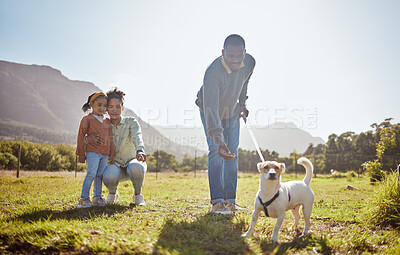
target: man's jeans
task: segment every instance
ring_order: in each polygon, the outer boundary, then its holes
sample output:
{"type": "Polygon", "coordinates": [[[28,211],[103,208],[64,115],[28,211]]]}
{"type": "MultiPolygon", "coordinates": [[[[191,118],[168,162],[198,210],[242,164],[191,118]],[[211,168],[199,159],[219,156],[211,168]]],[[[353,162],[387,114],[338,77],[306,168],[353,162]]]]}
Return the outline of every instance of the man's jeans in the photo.
{"type": "Polygon", "coordinates": [[[110,194],[114,194],[116,193],[119,182],[123,182],[129,180],[132,182],[135,191],[135,195],[141,194],[143,184],[145,176],[147,169],[147,164],[144,162],[140,162],[135,159],[131,160],[127,167],[119,167],[115,164],[111,164],[107,166],[103,174],[103,181],[105,185],[108,189],[110,194]]]}
{"type": "Polygon", "coordinates": [[[87,152],[86,155],[87,173],[82,186],[81,198],[88,198],[93,181],[94,181],[93,189],[94,197],[101,197],[102,191],[102,175],[107,165],[108,159],[108,155],[101,154],[92,152],[87,152]]]}
{"type": "Polygon", "coordinates": [[[208,157],[208,173],[211,201],[212,204],[227,201],[235,204],[238,172],[238,151],[240,128],[240,119],[236,116],[232,117],[231,119],[221,120],[223,130],[223,139],[230,151],[236,155],[235,159],[225,160],[218,153],[218,148],[213,137],[208,134],[206,126],[204,113],[200,111],[200,114],[207,140],[209,150],[208,157]]]}

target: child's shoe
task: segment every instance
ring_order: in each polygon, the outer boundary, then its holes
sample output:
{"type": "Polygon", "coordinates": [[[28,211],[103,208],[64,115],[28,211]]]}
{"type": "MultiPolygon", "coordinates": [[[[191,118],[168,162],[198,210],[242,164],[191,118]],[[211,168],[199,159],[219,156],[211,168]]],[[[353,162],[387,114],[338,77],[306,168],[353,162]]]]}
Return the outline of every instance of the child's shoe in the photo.
{"type": "Polygon", "coordinates": [[[85,198],[80,198],[78,204],[77,203],[77,208],[87,208],[93,206],[93,205],[89,198],[87,197],[85,198]]]}
{"type": "Polygon", "coordinates": [[[105,206],[106,204],[106,203],[103,199],[102,197],[94,197],[93,200],[93,205],[101,206],[105,206]]]}

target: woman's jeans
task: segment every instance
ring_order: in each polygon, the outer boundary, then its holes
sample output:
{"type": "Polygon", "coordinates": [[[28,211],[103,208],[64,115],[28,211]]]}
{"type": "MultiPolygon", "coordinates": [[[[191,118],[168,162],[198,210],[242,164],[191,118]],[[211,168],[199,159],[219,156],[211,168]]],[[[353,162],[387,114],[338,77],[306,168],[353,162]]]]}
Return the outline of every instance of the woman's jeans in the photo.
{"type": "Polygon", "coordinates": [[[211,202],[213,204],[220,202],[228,201],[230,203],[235,203],[238,171],[238,151],[240,128],[240,119],[236,116],[229,119],[221,120],[222,128],[224,129],[223,134],[223,139],[230,151],[236,155],[235,158],[227,160],[223,159],[218,153],[218,148],[213,137],[209,135],[207,131],[204,113],[200,111],[200,114],[207,140],[209,150],[208,157],[208,173],[211,202]]]}
{"type": "Polygon", "coordinates": [[[119,167],[115,164],[111,164],[107,166],[103,174],[103,180],[104,184],[108,189],[110,194],[114,194],[116,193],[119,182],[123,182],[129,180],[132,182],[135,191],[135,195],[141,194],[143,184],[145,176],[147,169],[147,164],[144,162],[140,162],[136,159],[132,159],[129,163],[127,167],[119,167]]]}
{"type": "Polygon", "coordinates": [[[101,154],[92,152],[87,152],[86,155],[87,173],[82,186],[81,198],[88,198],[89,196],[91,186],[94,180],[93,191],[95,197],[101,197],[102,191],[102,176],[105,169],[107,165],[108,159],[108,155],[101,154]]]}

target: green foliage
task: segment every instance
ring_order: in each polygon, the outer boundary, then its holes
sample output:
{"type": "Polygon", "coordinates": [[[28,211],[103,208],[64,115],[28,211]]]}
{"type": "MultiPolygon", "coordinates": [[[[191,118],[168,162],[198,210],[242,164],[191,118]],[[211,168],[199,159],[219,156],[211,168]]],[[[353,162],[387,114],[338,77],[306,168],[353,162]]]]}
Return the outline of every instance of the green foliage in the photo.
{"type": "Polygon", "coordinates": [[[178,161],[176,160],[175,155],[166,152],[161,150],[157,150],[152,154],[148,155],[147,160],[147,162],[148,168],[153,170],[154,171],[176,171],[178,165],[178,161]]]}
{"type": "MultiPolygon", "coordinates": [[[[22,141],[2,140],[0,143],[0,168],[9,170],[16,169],[18,160],[19,146],[21,146],[21,152],[20,165],[23,170],[34,170],[57,171],[64,170],[71,171],[75,169],[75,146],[60,144],[55,145],[47,144],[34,143],[26,141],[22,141]]],[[[84,164],[80,164],[78,169],[82,170],[84,164]]]]}
{"type": "Polygon", "coordinates": [[[147,161],[148,169],[153,172],[163,172],[167,171],[182,172],[188,172],[196,170],[202,170],[207,169],[208,165],[208,159],[207,155],[197,156],[193,158],[186,154],[185,153],[184,157],[180,163],[174,155],[161,150],[154,151],[154,153],[147,156],[147,161]]]}
{"type": "MultiPolygon", "coordinates": [[[[258,172],[257,167],[257,163],[261,161],[257,152],[255,151],[246,150],[239,148],[238,158],[239,164],[239,170],[243,172],[258,172]]],[[[265,160],[278,160],[279,156],[279,154],[278,153],[274,151],[270,152],[269,150],[261,150],[261,154],[262,153],[265,160]]]]}
{"type": "Polygon", "coordinates": [[[180,170],[177,170],[183,172],[195,170],[203,170],[208,168],[208,158],[207,154],[205,154],[201,156],[197,156],[197,154],[195,158],[190,157],[188,154],[185,154],[183,159],[179,166],[180,170]]]}
{"type": "Polygon", "coordinates": [[[0,153],[0,167],[1,169],[5,169],[9,170],[16,169],[18,165],[18,161],[17,157],[8,152],[4,152],[6,153],[0,153]]]}
{"type": "Polygon", "coordinates": [[[381,180],[382,177],[384,173],[382,170],[382,165],[376,158],[375,160],[364,162],[362,165],[363,168],[371,178],[372,183],[373,182],[381,180]]]}
{"type": "Polygon", "coordinates": [[[375,204],[369,212],[369,222],[377,226],[390,226],[400,230],[400,185],[399,180],[397,174],[394,172],[387,174],[385,173],[382,181],[378,185],[377,190],[375,194],[375,204]]]}
{"type": "Polygon", "coordinates": [[[384,155],[385,151],[392,149],[396,146],[396,135],[395,130],[390,127],[386,127],[382,129],[381,128],[379,133],[380,135],[380,140],[376,146],[376,153],[377,159],[366,162],[361,165],[367,172],[371,177],[371,181],[377,181],[381,180],[384,174],[383,167],[383,163],[384,155]]]}
{"type": "Polygon", "coordinates": [[[330,135],[324,152],[325,160],[324,172],[328,173],[332,169],[340,171],[359,170],[361,166],[366,169],[362,162],[370,162],[369,166],[373,167],[367,172],[379,174],[377,170],[380,166],[380,170],[388,171],[400,162],[400,124],[390,124],[391,119],[387,119],[380,124],[375,124],[371,125],[375,130],[375,132],[371,131],[359,134],[355,134],[352,132],[346,132],[339,136],[335,134],[330,135]],[[381,165],[373,164],[374,160],[378,160],[381,165]]]}

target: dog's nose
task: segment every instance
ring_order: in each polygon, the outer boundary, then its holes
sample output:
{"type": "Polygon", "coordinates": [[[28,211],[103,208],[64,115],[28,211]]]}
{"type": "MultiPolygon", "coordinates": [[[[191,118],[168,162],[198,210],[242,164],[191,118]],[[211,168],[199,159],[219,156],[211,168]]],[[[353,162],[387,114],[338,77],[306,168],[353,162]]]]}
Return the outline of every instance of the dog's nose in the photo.
{"type": "Polygon", "coordinates": [[[271,179],[275,179],[276,177],[276,173],[272,173],[270,172],[269,174],[271,179]]]}

